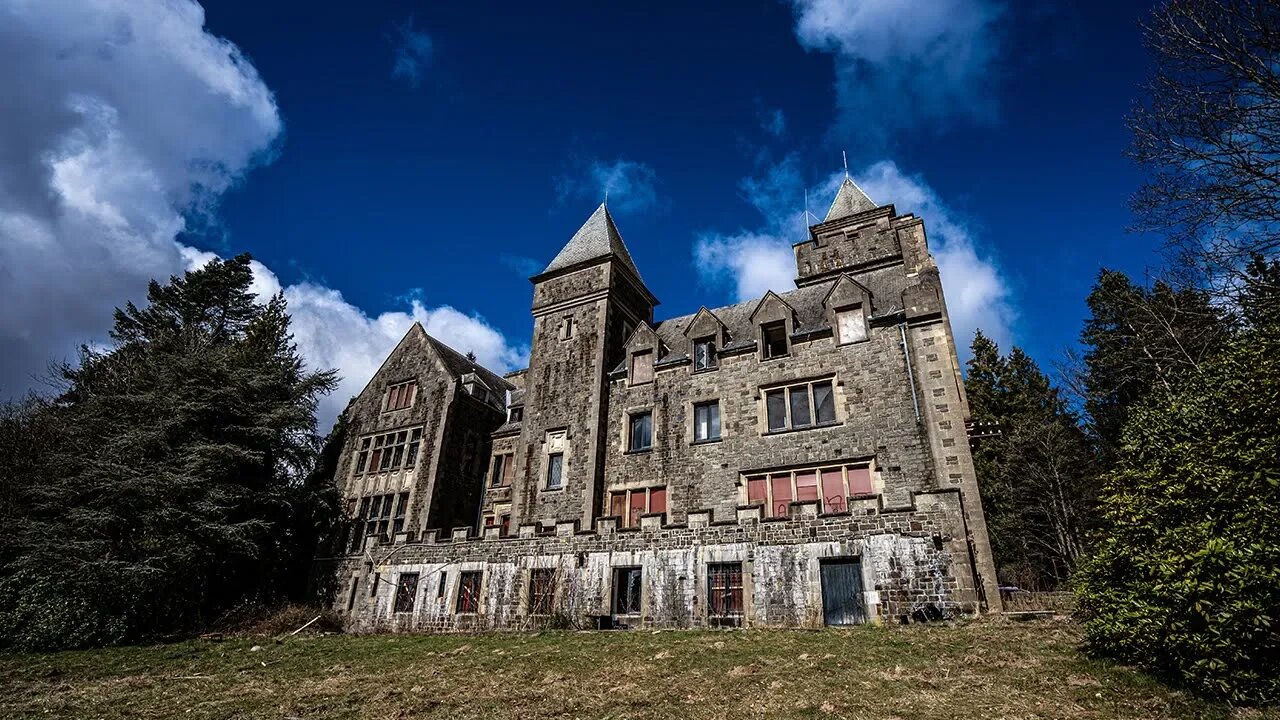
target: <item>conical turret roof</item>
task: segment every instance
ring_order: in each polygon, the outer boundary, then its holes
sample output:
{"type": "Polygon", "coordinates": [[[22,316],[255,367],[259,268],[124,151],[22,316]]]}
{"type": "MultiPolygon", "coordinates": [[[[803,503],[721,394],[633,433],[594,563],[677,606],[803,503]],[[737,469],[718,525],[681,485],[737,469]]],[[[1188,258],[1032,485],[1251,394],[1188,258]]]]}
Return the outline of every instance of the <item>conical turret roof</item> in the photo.
{"type": "Polygon", "coordinates": [[[824,222],[851,216],[866,211],[875,209],[879,207],[854,183],[850,177],[846,176],[839,189],[836,196],[825,217],[824,222]]]}
{"type": "Polygon", "coordinates": [[[545,269],[542,274],[546,274],[592,260],[609,256],[613,256],[640,279],[640,275],[606,206],[603,202],[579,229],[545,269]]]}

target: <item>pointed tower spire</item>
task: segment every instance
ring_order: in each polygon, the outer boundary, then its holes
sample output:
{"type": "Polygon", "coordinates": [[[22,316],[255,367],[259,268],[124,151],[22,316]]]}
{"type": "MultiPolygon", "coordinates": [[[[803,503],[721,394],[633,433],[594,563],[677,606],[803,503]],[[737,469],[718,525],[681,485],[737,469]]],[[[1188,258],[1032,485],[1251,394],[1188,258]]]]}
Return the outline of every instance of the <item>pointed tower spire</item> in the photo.
{"type": "Polygon", "coordinates": [[[836,196],[825,217],[824,222],[846,217],[877,208],[878,207],[847,174],[840,186],[836,196]]]}
{"type": "Polygon", "coordinates": [[[572,237],[540,275],[546,274],[592,260],[613,256],[640,279],[640,275],[606,206],[603,202],[572,237]]]}

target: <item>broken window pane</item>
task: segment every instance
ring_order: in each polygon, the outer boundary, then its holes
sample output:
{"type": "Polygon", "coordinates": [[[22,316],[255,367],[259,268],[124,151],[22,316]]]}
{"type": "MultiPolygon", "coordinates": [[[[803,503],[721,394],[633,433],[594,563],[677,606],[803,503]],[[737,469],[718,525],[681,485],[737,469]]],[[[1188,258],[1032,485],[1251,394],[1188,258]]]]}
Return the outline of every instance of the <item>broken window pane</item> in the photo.
{"type": "Polygon", "coordinates": [[[614,613],[620,615],[638,615],[641,611],[641,597],[642,569],[638,567],[616,568],[614,578],[614,613]]]}
{"type": "Polygon", "coordinates": [[[804,385],[789,388],[791,420],[790,427],[795,428],[806,427],[811,424],[809,386],[804,385]]]}
{"type": "Polygon", "coordinates": [[[419,575],[415,573],[402,573],[399,577],[398,586],[394,602],[394,613],[413,612],[416,598],[419,575]]]}
{"type": "Polygon", "coordinates": [[[694,370],[704,370],[716,367],[715,347],[714,338],[705,338],[695,342],[694,347],[694,370]]]}
{"type": "Polygon", "coordinates": [[[835,415],[833,389],[831,380],[813,384],[813,395],[816,414],[816,420],[818,424],[833,423],[836,419],[835,415]]]}
{"type": "Polygon", "coordinates": [[[787,425],[785,390],[774,390],[766,393],[766,398],[768,427],[769,431],[777,431],[786,429],[787,425]]]}
{"type": "Polygon", "coordinates": [[[762,332],[762,348],[764,360],[787,355],[788,351],[786,334],[785,321],[775,321],[761,326],[762,332]]]}

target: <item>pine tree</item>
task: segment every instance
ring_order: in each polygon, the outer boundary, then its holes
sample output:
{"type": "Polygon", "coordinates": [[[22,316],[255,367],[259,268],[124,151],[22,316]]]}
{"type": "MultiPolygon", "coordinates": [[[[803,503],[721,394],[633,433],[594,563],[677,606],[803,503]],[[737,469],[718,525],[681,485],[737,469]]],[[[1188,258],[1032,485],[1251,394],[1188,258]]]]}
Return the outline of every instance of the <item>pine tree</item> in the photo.
{"type": "Polygon", "coordinates": [[[64,429],[39,479],[49,490],[34,501],[12,562],[0,572],[0,635],[16,645],[50,647],[100,644],[140,639],[194,628],[241,603],[279,596],[291,562],[297,562],[296,515],[304,501],[300,483],[315,454],[314,414],[318,396],[334,387],[333,373],[307,370],[292,343],[284,300],[280,295],[258,304],[252,293],[248,255],[213,263],[163,284],[152,282],[144,309],[129,304],[116,312],[109,350],[83,349],[79,365],[62,368],[66,389],[55,405],[64,429]]]}

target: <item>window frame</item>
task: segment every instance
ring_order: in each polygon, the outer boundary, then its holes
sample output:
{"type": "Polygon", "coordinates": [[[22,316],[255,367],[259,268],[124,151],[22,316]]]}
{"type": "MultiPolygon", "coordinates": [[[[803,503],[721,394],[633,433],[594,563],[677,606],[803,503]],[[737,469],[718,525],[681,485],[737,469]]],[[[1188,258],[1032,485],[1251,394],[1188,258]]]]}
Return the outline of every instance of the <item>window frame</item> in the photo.
{"type": "Polygon", "coordinates": [[[422,426],[416,426],[372,434],[360,439],[352,476],[363,476],[409,470],[416,468],[420,458],[423,430],[422,426]]]}
{"type": "Polygon", "coordinates": [[[382,413],[387,413],[411,408],[416,404],[417,390],[417,381],[412,379],[389,384],[383,396],[382,413]],[[404,399],[407,393],[407,401],[404,399]]]}
{"type": "Polygon", "coordinates": [[[850,305],[835,308],[833,313],[837,345],[841,346],[853,344],[868,340],[870,335],[867,320],[861,302],[850,305]],[[857,322],[861,329],[861,337],[850,339],[845,339],[840,320],[842,316],[848,314],[856,315],[857,322]]]}
{"type": "Polygon", "coordinates": [[[420,574],[412,571],[412,573],[400,573],[397,578],[397,590],[393,600],[393,612],[397,614],[414,612],[416,605],[417,592],[419,584],[420,574]],[[408,578],[412,579],[412,583],[407,583],[408,578]]]}
{"type": "Polygon", "coordinates": [[[708,563],[706,583],[707,599],[706,603],[708,624],[714,627],[739,626],[744,616],[745,576],[741,561],[708,563]]]}
{"type": "Polygon", "coordinates": [[[457,596],[454,605],[454,614],[478,614],[481,606],[481,592],[483,585],[483,570],[460,571],[457,596]]]}
{"type": "Polygon", "coordinates": [[[557,568],[531,568],[530,573],[526,614],[533,616],[549,616],[554,613],[557,584],[557,568]]]}
{"type": "Polygon", "coordinates": [[[770,435],[842,425],[838,412],[835,392],[836,382],[834,376],[760,388],[764,403],[764,435],[770,435]],[[816,388],[824,385],[829,386],[830,408],[831,417],[827,420],[820,420],[816,388]],[[775,427],[773,422],[775,416],[770,405],[771,399],[781,397],[781,404],[784,412],[782,425],[775,427]],[[796,425],[793,417],[795,413],[797,396],[803,401],[808,418],[804,424],[796,425]]]}
{"type": "Polygon", "coordinates": [[[691,415],[693,424],[692,431],[692,444],[698,444],[713,443],[721,440],[723,436],[723,428],[722,415],[719,399],[693,402],[691,415]],[[708,417],[708,433],[707,437],[699,437],[699,411],[714,407],[716,433],[713,437],[710,433],[711,423],[708,417]]]}
{"type": "Polygon", "coordinates": [[[654,447],[654,414],[652,408],[632,410],[627,413],[627,453],[643,453],[652,451],[654,447]],[[642,419],[647,419],[647,444],[639,447],[636,446],[636,422],[642,419]]]}
{"type": "Polygon", "coordinates": [[[656,351],[652,348],[643,348],[630,353],[628,369],[628,386],[646,385],[654,382],[656,374],[656,351]],[[636,361],[646,357],[641,366],[647,369],[647,378],[642,380],[638,379],[636,369],[638,365],[636,361]]]}
{"type": "Polygon", "coordinates": [[[692,346],[692,351],[691,355],[693,372],[697,373],[711,371],[718,369],[718,363],[716,342],[717,338],[713,335],[710,335],[694,339],[692,346]],[[709,348],[706,354],[706,364],[700,366],[699,361],[699,346],[708,346],[709,348]]]}
{"type": "Polygon", "coordinates": [[[786,319],[760,323],[761,360],[765,361],[788,357],[791,349],[787,329],[786,319]],[[781,333],[778,339],[782,342],[783,351],[779,353],[773,353],[768,338],[771,330],[776,330],[781,333]]]}
{"type": "Polygon", "coordinates": [[[564,489],[564,452],[560,451],[547,453],[546,470],[543,486],[545,490],[553,491],[564,489]],[[557,468],[556,477],[556,484],[552,485],[552,469],[557,468]]]}
{"type": "Polygon", "coordinates": [[[642,566],[621,566],[612,568],[611,608],[614,616],[641,616],[643,612],[643,600],[644,574],[642,566]],[[627,579],[625,593],[626,597],[625,611],[622,602],[624,590],[621,581],[625,573],[627,579]],[[630,582],[632,577],[636,579],[634,583],[630,582]]]}
{"type": "Polygon", "coordinates": [[[625,528],[639,527],[641,516],[660,512],[667,516],[669,503],[668,490],[667,485],[657,485],[648,487],[611,490],[608,494],[608,511],[610,515],[619,518],[620,527],[625,528]],[[643,495],[642,511],[636,513],[631,512],[636,505],[634,498],[643,495]],[[654,509],[654,503],[655,495],[661,499],[662,509],[654,509]],[[617,512],[620,504],[622,512],[617,512]]]}
{"type": "Polygon", "coordinates": [[[848,498],[874,495],[876,491],[874,480],[874,464],[870,462],[830,462],[793,467],[788,469],[750,472],[740,474],[740,498],[743,504],[751,505],[763,502],[763,518],[784,518],[790,516],[790,504],[799,501],[800,491],[798,476],[813,474],[816,479],[816,491],[821,513],[827,514],[848,511],[848,498]],[[824,472],[840,469],[842,494],[838,508],[835,503],[830,503],[826,494],[824,472]],[[775,481],[783,475],[790,475],[788,487],[789,496],[786,500],[785,512],[779,512],[779,500],[775,498],[775,481]],[[765,497],[752,500],[751,495],[751,482],[764,482],[765,497]],[[860,479],[865,473],[866,492],[854,492],[852,473],[857,473],[860,479]]]}

